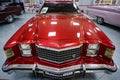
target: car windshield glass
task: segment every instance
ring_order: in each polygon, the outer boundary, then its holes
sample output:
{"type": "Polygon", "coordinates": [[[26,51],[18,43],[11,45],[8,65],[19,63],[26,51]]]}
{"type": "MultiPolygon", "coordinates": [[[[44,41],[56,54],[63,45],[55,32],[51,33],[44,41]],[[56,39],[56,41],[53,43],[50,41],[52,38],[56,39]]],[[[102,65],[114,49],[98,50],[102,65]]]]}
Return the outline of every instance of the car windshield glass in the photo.
{"type": "Polygon", "coordinates": [[[77,13],[77,9],[74,7],[73,3],[61,3],[57,4],[53,3],[45,3],[42,8],[40,12],[41,14],[46,13],[72,13],[70,12],[74,13],[77,13]]]}

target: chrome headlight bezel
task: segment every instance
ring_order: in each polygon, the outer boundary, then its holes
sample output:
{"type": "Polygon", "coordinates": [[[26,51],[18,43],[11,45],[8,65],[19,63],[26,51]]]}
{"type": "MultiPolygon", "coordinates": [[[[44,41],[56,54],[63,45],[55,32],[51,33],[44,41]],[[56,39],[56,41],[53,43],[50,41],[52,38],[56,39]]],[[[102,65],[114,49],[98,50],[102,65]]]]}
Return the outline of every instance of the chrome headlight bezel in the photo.
{"type": "Polygon", "coordinates": [[[22,56],[28,57],[32,56],[32,50],[30,44],[19,44],[19,47],[21,51],[22,56]]]}
{"type": "Polygon", "coordinates": [[[88,56],[92,57],[97,56],[97,55],[99,48],[100,45],[98,44],[89,44],[87,48],[87,51],[86,56],[88,56]]]}

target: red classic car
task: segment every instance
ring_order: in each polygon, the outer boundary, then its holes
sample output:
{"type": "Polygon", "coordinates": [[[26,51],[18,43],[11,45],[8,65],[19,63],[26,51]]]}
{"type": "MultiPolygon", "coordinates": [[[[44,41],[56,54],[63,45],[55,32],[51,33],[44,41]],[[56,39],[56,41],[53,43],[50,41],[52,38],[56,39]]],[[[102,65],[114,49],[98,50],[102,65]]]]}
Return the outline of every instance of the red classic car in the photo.
{"type": "Polygon", "coordinates": [[[116,72],[117,68],[113,60],[112,61],[112,57],[114,53],[115,47],[111,41],[108,38],[92,21],[87,18],[82,14],[81,13],[75,3],[71,1],[62,1],[50,2],[48,1],[43,4],[43,6],[40,11],[18,30],[9,40],[5,45],[4,48],[7,59],[3,65],[2,70],[5,72],[13,71],[17,70],[30,71],[36,73],[40,73],[45,75],[43,76],[46,76],[54,78],[64,78],[69,77],[77,73],[82,73],[82,75],[90,71],[94,71],[98,70],[99,71],[106,70],[112,72],[116,72]]]}
{"type": "Polygon", "coordinates": [[[21,14],[22,10],[23,9],[19,6],[12,6],[6,5],[8,6],[0,4],[0,23],[6,21],[9,23],[13,21],[14,20],[14,16],[17,15],[17,16],[21,14]]]}

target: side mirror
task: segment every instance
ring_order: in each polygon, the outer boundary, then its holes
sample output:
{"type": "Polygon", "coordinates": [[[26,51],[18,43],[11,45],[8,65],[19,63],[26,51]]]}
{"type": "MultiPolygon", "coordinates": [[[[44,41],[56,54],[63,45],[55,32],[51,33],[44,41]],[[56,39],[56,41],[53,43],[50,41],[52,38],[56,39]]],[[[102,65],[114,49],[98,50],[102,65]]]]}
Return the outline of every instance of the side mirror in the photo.
{"type": "Polygon", "coordinates": [[[79,10],[83,13],[84,13],[84,10],[79,10]]]}
{"type": "Polygon", "coordinates": [[[37,15],[39,12],[38,8],[35,12],[36,12],[37,15]]]}

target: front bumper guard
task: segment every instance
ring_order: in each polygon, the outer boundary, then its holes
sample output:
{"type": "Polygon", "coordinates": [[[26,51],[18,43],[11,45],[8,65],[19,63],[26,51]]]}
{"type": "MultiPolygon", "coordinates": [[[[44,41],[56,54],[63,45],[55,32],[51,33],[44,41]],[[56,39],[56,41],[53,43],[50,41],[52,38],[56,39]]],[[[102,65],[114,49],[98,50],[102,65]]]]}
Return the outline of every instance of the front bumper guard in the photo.
{"type": "MultiPolygon", "coordinates": [[[[2,67],[2,69],[5,73],[6,72],[17,70],[23,70],[27,71],[25,70],[30,71],[36,73],[36,72],[39,73],[45,74],[43,73],[48,72],[52,73],[57,74],[57,75],[54,75],[50,74],[49,76],[57,77],[61,77],[62,76],[57,76],[60,74],[66,73],[69,72],[74,72],[74,74],[77,73],[82,73],[83,76],[85,76],[85,73],[91,72],[102,71],[106,70],[110,72],[116,72],[117,70],[117,66],[116,65],[112,66],[104,64],[81,64],[67,67],[61,68],[56,68],[43,65],[37,64],[16,64],[8,66],[4,64],[2,67]]],[[[66,76],[68,76],[67,74],[66,76]]]]}

